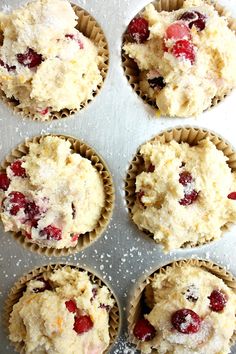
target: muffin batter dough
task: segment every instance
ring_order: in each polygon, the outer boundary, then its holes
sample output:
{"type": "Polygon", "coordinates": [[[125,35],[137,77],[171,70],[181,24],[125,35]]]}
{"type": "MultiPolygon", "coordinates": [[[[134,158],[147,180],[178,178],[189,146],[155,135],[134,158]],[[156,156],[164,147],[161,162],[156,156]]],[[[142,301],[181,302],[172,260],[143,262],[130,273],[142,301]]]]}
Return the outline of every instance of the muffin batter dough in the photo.
{"type": "Polygon", "coordinates": [[[101,61],[97,49],[93,43],[75,28],[79,19],[75,14],[68,0],[35,0],[9,14],[0,13],[0,29],[3,33],[4,39],[3,44],[0,48],[0,87],[8,98],[14,97],[20,104],[20,108],[37,118],[43,120],[49,119],[50,112],[65,109],[79,109],[81,103],[91,99],[93,92],[102,81],[102,77],[98,67],[101,61]]]}
{"type": "Polygon", "coordinates": [[[88,159],[82,157],[77,153],[72,153],[70,149],[70,142],[56,136],[48,136],[41,139],[40,143],[29,143],[29,154],[13,162],[6,170],[8,183],[7,189],[0,186],[1,218],[6,231],[22,232],[29,241],[44,246],[57,248],[72,247],[76,246],[79,236],[94,229],[101,215],[105,196],[103,182],[98,172],[88,159]]]}
{"type": "Polygon", "coordinates": [[[136,177],[136,200],[132,211],[133,219],[140,229],[149,230],[154,236],[155,241],[162,244],[165,252],[187,245],[193,245],[219,239],[222,233],[222,228],[226,223],[236,223],[236,202],[232,197],[236,189],[236,173],[232,172],[226,162],[228,158],[208,139],[204,139],[195,146],[190,146],[186,143],[179,144],[175,140],[164,144],[157,141],[148,142],[142,146],[140,151],[145,163],[145,171],[136,177]]]}
{"type": "Polygon", "coordinates": [[[220,16],[213,6],[201,0],[185,0],[182,8],[176,11],[166,12],[157,12],[152,4],[147,6],[141,16],[142,20],[136,18],[135,23],[131,23],[128,30],[136,43],[126,42],[123,48],[124,52],[137,63],[140,73],[140,89],[154,100],[162,115],[184,117],[198,115],[211,106],[213,97],[223,98],[230,90],[236,86],[236,72],[235,68],[236,58],[236,40],[235,33],[229,29],[226,18],[220,16]]]}

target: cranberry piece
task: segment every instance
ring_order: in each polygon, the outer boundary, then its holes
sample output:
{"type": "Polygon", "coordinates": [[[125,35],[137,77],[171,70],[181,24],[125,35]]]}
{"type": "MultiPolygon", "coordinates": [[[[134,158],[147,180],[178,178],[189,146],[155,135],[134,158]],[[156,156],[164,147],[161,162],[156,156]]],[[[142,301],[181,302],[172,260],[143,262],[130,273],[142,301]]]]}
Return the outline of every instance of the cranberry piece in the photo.
{"type": "Polygon", "coordinates": [[[0,59],[0,66],[4,67],[5,68],[10,72],[10,71],[14,71],[16,68],[16,66],[9,66],[9,65],[5,63],[0,59]]]}
{"type": "Polygon", "coordinates": [[[185,171],[184,171],[180,173],[179,176],[179,184],[180,182],[183,186],[187,186],[187,184],[192,183],[190,182],[194,182],[193,181],[192,175],[189,172],[185,171]]]}
{"type": "Polygon", "coordinates": [[[68,38],[73,39],[71,40],[76,40],[80,47],[80,49],[83,49],[84,47],[83,43],[78,39],[74,36],[76,35],[70,34],[66,34],[65,37],[68,38]]]}
{"type": "Polygon", "coordinates": [[[93,301],[97,295],[98,291],[97,292],[97,288],[92,288],[92,297],[90,298],[90,302],[94,302],[93,301]]]}
{"type": "Polygon", "coordinates": [[[73,242],[77,241],[80,235],[81,234],[72,234],[71,241],[73,242]]]}
{"type": "Polygon", "coordinates": [[[47,240],[54,240],[58,241],[62,239],[62,230],[52,225],[48,225],[48,226],[44,228],[44,229],[40,231],[40,236],[46,236],[47,238],[47,240]]]}
{"type": "Polygon", "coordinates": [[[26,238],[31,239],[32,239],[32,235],[29,233],[25,231],[22,232],[22,233],[26,238]]]}
{"type": "Polygon", "coordinates": [[[150,164],[148,168],[148,172],[152,172],[151,173],[155,171],[155,166],[151,164],[150,164]]]}
{"type": "Polygon", "coordinates": [[[67,302],[66,300],[65,305],[69,312],[75,313],[77,310],[77,306],[74,300],[70,300],[68,301],[67,302]]]}
{"type": "Polygon", "coordinates": [[[24,209],[26,205],[26,197],[20,192],[14,191],[10,193],[8,197],[9,198],[10,206],[10,211],[9,209],[10,214],[15,216],[19,211],[20,209],[24,209]]]}
{"type": "Polygon", "coordinates": [[[33,49],[29,48],[28,49],[24,54],[17,54],[17,58],[18,62],[24,66],[27,66],[28,68],[32,68],[36,67],[42,63],[43,59],[42,55],[35,52],[33,49]]]}
{"type": "Polygon", "coordinates": [[[148,21],[145,19],[141,17],[136,17],[138,18],[134,18],[129,24],[128,29],[129,36],[130,35],[134,41],[138,43],[142,43],[146,41],[148,39],[150,31],[149,30],[148,25],[148,21]]]}
{"type": "Polygon", "coordinates": [[[44,292],[46,290],[51,290],[52,288],[49,282],[48,281],[43,279],[44,278],[41,278],[37,279],[37,280],[43,283],[43,287],[38,288],[34,288],[33,291],[33,292],[37,293],[44,292]]]}
{"type": "Polygon", "coordinates": [[[134,336],[138,339],[142,341],[148,341],[152,340],[155,336],[156,332],[155,328],[153,327],[147,319],[143,318],[140,318],[135,325],[133,332],[134,336]]]}
{"type": "Polygon", "coordinates": [[[23,161],[19,160],[14,161],[10,166],[10,170],[11,169],[14,175],[14,176],[23,177],[23,178],[26,177],[26,171],[22,166],[23,161]]]}
{"type": "Polygon", "coordinates": [[[171,39],[176,40],[187,39],[187,40],[191,39],[191,34],[189,28],[182,22],[175,22],[168,27],[166,31],[166,39],[171,39]]]}
{"type": "Polygon", "coordinates": [[[210,296],[209,297],[210,301],[210,305],[208,306],[210,307],[212,311],[219,312],[223,310],[227,302],[227,298],[225,294],[219,290],[213,290],[210,296]]]}
{"type": "Polygon", "coordinates": [[[37,227],[38,221],[40,218],[40,212],[39,207],[34,203],[36,202],[27,202],[25,208],[25,212],[27,219],[27,221],[30,221],[32,227],[37,227]]]}
{"type": "Polygon", "coordinates": [[[49,111],[49,107],[45,107],[47,108],[38,111],[39,114],[43,115],[47,115],[49,111]]]}
{"type": "Polygon", "coordinates": [[[173,314],[171,318],[171,322],[174,327],[177,331],[185,334],[189,334],[196,333],[199,331],[201,323],[201,318],[193,311],[189,309],[183,309],[179,310],[174,313],[173,314]]]}
{"type": "Polygon", "coordinates": [[[109,305],[103,304],[101,303],[99,307],[103,309],[106,309],[107,312],[109,312],[111,308],[109,305]]]}
{"type": "Polygon", "coordinates": [[[90,317],[91,316],[85,315],[81,316],[76,316],[75,319],[74,324],[74,328],[73,328],[76,332],[78,334],[82,334],[89,331],[93,327],[93,323],[90,317]]]}
{"type": "Polygon", "coordinates": [[[236,200],[236,192],[230,192],[232,193],[228,194],[227,198],[229,199],[236,200]]]}
{"type": "Polygon", "coordinates": [[[148,79],[149,86],[154,89],[163,89],[166,85],[166,84],[163,77],[156,77],[152,79],[148,79]]]}
{"type": "Polygon", "coordinates": [[[6,173],[0,173],[0,189],[3,189],[1,190],[6,191],[8,188],[10,184],[10,182],[9,178],[8,178],[6,173]]]}
{"type": "Polygon", "coordinates": [[[182,58],[186,60],[188,60],[193,64],[195,60],[195,53],[193,44],[187,40],[178,40],[173,46],[171,50],[171,53],[177,58],[182,58]]]}
{"type": "Polygon", "coordinates": [[[201,31],[205,29],[206,23],[206,16],[201,13],[197,11],[188,11],[184,13],[183,13],[179,19],[184,21],[188,22],[189,29],[190,27],[191,29],[194,25],[196,27],[198,31],[201,31]]]}
{"type": "Polygon", "coordinates": [[[186,193],[184,194],[184,198],[182,198],[179,202],[179,204],[185,206],[190,205],[196,201],[198,197],[198,192],[195,190],[190,191],[192,192],[186,193]]]}

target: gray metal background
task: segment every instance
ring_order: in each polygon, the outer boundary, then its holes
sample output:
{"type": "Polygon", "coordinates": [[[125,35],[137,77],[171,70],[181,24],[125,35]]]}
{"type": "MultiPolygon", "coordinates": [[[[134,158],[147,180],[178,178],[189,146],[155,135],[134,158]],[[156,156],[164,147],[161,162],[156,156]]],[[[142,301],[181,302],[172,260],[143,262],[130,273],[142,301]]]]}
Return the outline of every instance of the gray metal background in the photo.
{"type": "MultiPolygon", "coordinates": [[[[25,250],[12,239],[10,233],[5,233],[0,224],[0,310],[2,314],[4,302],[10,289],[15,281],[24,273],[29,271],[34,267],[56,262],[77,264],[88,267],[102,277],[111,287],[118,297],[122,309],[123,333],[126,332],[126,309],[134,284],[141,277],[174,260],[193,257],[204,258],[225,266],[236,276],[236,264],[234,256],[236,248],[236,227],[232,228],[221,240],[198,249],[181,250],[164,255],[159,246],[155,246],[154,242],[138,230],[129,219],[124,199],[124,180],[128,166],[139,145],[165,129],[180,125],[191,125],[211,129],[230,141],[236,148],[235,133],[235,112],[236,90],[220,104],[197,118],[183,119],[156,118],[154,112],[133,92],[124,75],[121,65],[120,51],[122,35],[131,19],[150,1],[148,0],[72,0],[93,15],[101,25],[109,42],[110,59],[109,72],[105,83],[101,92],[88,107],[70,118],[46,123],[38,123],[13,115],[10,110],[0,103],[0,160],[25,138],[48,133],[60,133],[70,135],[85,141],[93,147],[103,156],[111,170],[114,180],[116,192],[116,199],[113,217],[106,231],[98,241],[84,251],[73,256],[57,258],[43,257],[25,250]]],[[[127,343],[123,334],[111,353],[116,354],[123,354],[136,353],[127,343]]],[[[0,354],[8,354],[13,352],[1,323],[0,336],[0,354]]],[[[0,0],[0,8],[4,6],[14,7],[25,2],[21,0],[0,0]]],[[[220,0],[219,2],[231,9],[232,13],[236,17],[236,0],[220,0]]],[[[236,345],[232,352],[236,354],[236,345]]]]}

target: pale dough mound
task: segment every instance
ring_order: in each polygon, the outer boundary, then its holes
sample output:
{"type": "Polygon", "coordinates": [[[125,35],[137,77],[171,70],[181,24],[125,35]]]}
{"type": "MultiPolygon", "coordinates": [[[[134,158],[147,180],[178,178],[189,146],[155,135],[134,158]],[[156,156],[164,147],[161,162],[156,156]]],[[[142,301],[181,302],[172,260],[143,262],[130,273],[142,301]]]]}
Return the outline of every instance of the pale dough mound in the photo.
{"type": "Polygon", "coordinates": [[[76,246],[79,235],[94,230],[101,215],[105,200],[104,188],[102,179],[96,169],[92,166],[91,161],[83,157],[77,153],[72,153],[70,149],[70,142],[58,137],[48,136],[41,139],[40,143],[30,143],[29,148],[29,153],[17,161],[25,171],[25,175],[21,176],[14,171],[14,162],[7,169],[7,175],[10,181],[9,187],[5,192],[0,190],[0,202],[2,202],[1,218],[4,225],[5,231],[12,231],[16,232],[21,231],[30,241],[45,246],[57,248],[72,247],[76,246]],[[23,196],[18,197],[15,192],[20,192],[23,196]]]}
{"type": "Polygon", "coordinates": [[[101,61],[97,49],[93,43],[75,28],[79,20],[75,14],[68,0],[35,0],[9,14],[0,13],[0,28],[4,36],[4,41],[0,51],[0,87],[8,98],[15,97],[20,103],[20,107],[42,120],[48,120],[51,111],[59,111],[64,108],[71,109],[79,109],[82,102],[92,98],[93,92],[102,81],[102,77],[98,66],[101,61]],[[32,52],[41,55],[41,60],[37,57],[32,59],[32,52]],[[19,54],[27,54],[22,63],[22,56],[19,60],[19,54]]]}
{"type": "Polygon", "coordinates": [[[187,265],[179,267],[170,267],[163,273],[155,274],[154,279],[151,283],[154,295],[154,303],[151,312],[144,317],[156,328],[156,335],[152,341],[141,343],[142,353],[151,353],[151,348],[156,349],[159,354],[207,354],[226,354],[230,352],[230,340],[236,328],[236,322],[235,318],[236,312],[236,294],[226,285],[224,281],[200,267],[187,265]],[[188,334],[180,332],[174,328],[171,322],[172,313],[185,308],[194,311],[202,320],[199,331],[195,333],[188,334]],[[210,302],[209,297],[214,290],[219,290],[228,299],[223,310],[219,312],[213,311],[210,307],[210,302]]]}
{"type": "Polygon", "coordinates": [[[61,270],[57,270],[52,274],[48,274],[46,280],[32,280],[27,284],[27,288],[20,300],[14,306],[10,318],[10,323],[9,328],[11,341],[16,342],[23,342],[25,346],[25,353],[39,353],[62,354],[68,353],[72,354],[102,354],[109,344],[109,310],[114,306],[114,301],[111,297],[111,293],[106,286],[99,287],[91,282],[87,273],[66,267],[61,270]],[[81,333],[77,333],[74,328],[75,319],[81,316],[89,316],[93,324],[87,332],[81,333]],[[76,308],[72,313],[73,308],[65,303],[69,301],[73,303],[76,308]]]}
{"type": "Polygon", "coordinates": [[[176,249],[186,244],[194,245],[212,240],[219,239],[222,233],[222,228],[226,223],[236,223],[236,201],[228,198],[229,194],[236,191],[236,172],[232,173],[226,162],[227,158],[222,151],[217,150],[215,146],[209,139],[204,139],[195,146],[190,146],[186,143],[179,144],[175,140],[168,143],[161,143],[157,141],[149,142],[142,146],[140,151],[145,163],[145,168],[147,172],[143,172],[136,177],[136,189],[137,197],[132,212],[134,221],[140,229],[149,230],[154,236],[155,241],[162,244],[165,252],[176,249]],[[180,183],[181,176],[186,179],[186,183],[180,183]]]}
{"type": "MultiPolygon", "coordinates": [[[[126,54],[136,62],[141,72],[140,77],[140,87],[149,97],[155,101],[162,115],[174,117],[185,117],[198,115],[211,106],[212,100],[215,96],[221,98],[236,86],[236,72],[235,68],[236,58],[236,40],[235,33],[229,29],[226,18],[220,17],[214,7],[201,0],[186,0],[182,8],[176,11],[168,12],[157,12],[152,4],[148,5],[142,15],[148,22],[150,32],[148,40],[141,44],[135,43],[126,43],[123,48],[126,54]],[[174,23],[182,23],[179,19],[182,14],[187,11],[197,11],[206,17],[206,22],[205,29],[199,31],[194,25],[190,30],[191,37],[190,41],[194,48],[195,59],[193,63],[182,56],[177,57],[167,50],[173,45],[173,39],[166,40],[165,45],[167,49],[166,52],[163,43],[167,28],[174,23]],[[162,88],[157,86],[154,88],[150,86],[149,79],[159,78],[161,78],[161,86],[164,80],[164,87],[162,88]]],[[[190,40],[184,37],[183,40],[190,40]]]]}

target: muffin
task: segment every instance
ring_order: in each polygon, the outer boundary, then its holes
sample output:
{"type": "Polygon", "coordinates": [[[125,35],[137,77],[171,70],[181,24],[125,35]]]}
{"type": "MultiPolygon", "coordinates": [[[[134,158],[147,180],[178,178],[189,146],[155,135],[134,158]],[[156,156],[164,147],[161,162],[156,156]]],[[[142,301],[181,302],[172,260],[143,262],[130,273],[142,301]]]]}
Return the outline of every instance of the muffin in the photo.
{"type": "Polygon", "coordinates": [[[36,0],[28,3],[19,9],[13,10],[10,14],[0,13],[0,30],[4,36],[0,50],[0,87],[8,102],[25,115],[43,121],[61,116],[58,112],[68,115],[70,111],[78,110],[91,100],[103,82],[107,61],[107,49],[102,47],[106,41],[104,36],[94,20],[85,12],[81,11],[79,7],[74,7],[66,0],[36,0]],[[93,38],[95,43],[84,35],[93,38]],[[80,26],[85,35],[79,31],[80,26]]]}
{"type": "MultiPolygon", "coordinates": [[[[22,234],[25,242],[37,245],[41,248],[64,249],[77,250],[81,246],[80,239],[91,233],[92,234],[90,241],[98,236],[108,221],[108,217],[112,209],[104,198],[108,198],[108,202],[112,204],[113,198],[108,194],[112,192],[112,186],[108,186],[111,179],[105,171],[106,167],[102,166],[98,156],[94,156],[84,144],[80,150],[84,150],[84,157],[77,151],[76,140],[73,147],[73,140],[55,136],[45,136],[39,139],[34,139],[27,144],[28,151],[19,158],[13,160],[0,175],[0,186],[1,218],[5,231],[11,231],[22,234]],[[92,155],[91,160],[88,158],[92,155]]],[[[17,150],[14,155],[17,156],[17,150]]]]}
{"type": "Polygon", "coordinates": [[[130,313],[130,322],[131,338],[135,342],[142,353],[154,353],[165,354],[169,353],[180,354],[203,354],[207,353],[216,354],[220,353],[225,354],[230,352],[230,347],[235,339],[236,322],[235,318],[236,312],[236,298],[235,287],[236,283],[232,276],[220,268],[210,263],[196,260],[194,261],[176,262],[154,273],[147,281],[142,296],[146,304],[146,308],[143,307],[141,301],[136,304],[138,291],[137,289],[136,299],[133,300],[134,307],[130,313]]]}
{"type": "Polygon", "coordinates": [[[156,11],[154,4],[158,8],[169,6],[164,2],[149,4],[139,16],[130,22],[123,47],[126,74],[136,91],[149,102],[159,108],[161,115],[173,117],[185,117],[198,115],[211,106],[216,100],[220,100],[236,86],[236,73],[234,68],[236,61],[236,37],[234,31],[229,28],[228,19],[218,13],[213,4],[207,1],[199,0],[185,0],[181,8],[175,11],[156,11]],[[129,59],[133,60],[136,65],[132,64],[129,59]]]}
{"type": "Polygon", "coordinates": [[[105,353],[117,334],[118,328],[118,306],[113,295],[104,283],[94,276],[82,270],[68,266],[61,267],[57,268],[47,271],[39,269],[33,278],[29,280],[23,278],[12,290],[7,301],[8,306],[10,311],[9,316],[9,338],[19,352],[30,353],[64,353],[99,354],[105,353]]]}
{"type": "MultiPolygon", "coordinates": [[[[168,142],[163,142],[158,137],[142,145],[138,153],[137,162],[132,161],[126,183],[126,190],[128,205],[133,219],[138,228],[151,234],[156,242],[161,244],[165,252],[188,246],[195,246],[219,239],[222,234],[223,228],[228,224],[236,222],[236,173],[227,165],[228,157],[210,140],[212,136],[205,134],[206,138],[197,140],[193,146],[190,142],[177,141],[173,139],[168,142]]],[[[194,137],[195,130],[183,130],[183,134],[191,131],[194,137]]],[[[180,131],[174,131],[177,136],[180,131]]]]}

